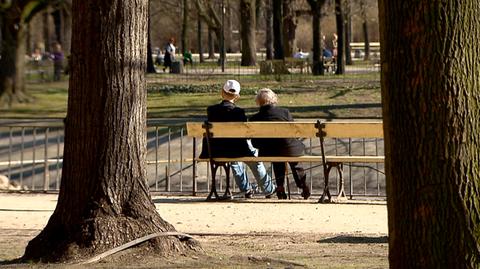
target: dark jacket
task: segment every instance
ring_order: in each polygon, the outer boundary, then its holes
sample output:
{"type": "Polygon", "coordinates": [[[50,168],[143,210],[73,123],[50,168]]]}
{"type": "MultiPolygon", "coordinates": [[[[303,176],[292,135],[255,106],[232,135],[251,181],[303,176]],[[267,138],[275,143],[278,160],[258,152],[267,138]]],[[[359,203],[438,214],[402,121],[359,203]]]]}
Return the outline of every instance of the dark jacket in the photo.
{"type": "MultiPolygon", "coordinates": [[[[254,156],[247,143],[247,139],[227,138],[217,138],[215,139],[210,139],[211,143],[212,157],[231,157],[254,156]]],[[[223,101],[219,104],[207,107],[207,116],[209,122],[244,122],[248,120],[243,109],[236,106],[232,103],[227,101],[223,101]]],[[[202,147],[202,151],[199,157],[208,158],[208,150],[206,140],[204,137],[202,147]]]]}
{"type": "MultiPolygon", "coordinates": [[[[304,146],[302,142],[297,139],[291,138],[263,138],[259,139],[252,139],[253,146],[259,149],[259,156],[299,156],[303,155],[304,150],[304,146]]],[[[259,112],[254,115],[250,118],[250,121],[294,121],[288,109],[278,107],[271,105],[266,105],[259,108],[259,112]]]]}

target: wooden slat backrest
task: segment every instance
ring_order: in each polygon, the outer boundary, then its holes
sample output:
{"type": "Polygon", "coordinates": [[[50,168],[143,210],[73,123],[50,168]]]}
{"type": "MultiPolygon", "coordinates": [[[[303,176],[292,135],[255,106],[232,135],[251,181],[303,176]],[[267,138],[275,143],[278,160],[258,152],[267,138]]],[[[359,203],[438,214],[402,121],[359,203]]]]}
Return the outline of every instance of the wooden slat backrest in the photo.
{"type": "MultiPolygon", "coordinates": [[[[234,138],[242,137],[247,138],[309,138],[316,137],[318,131],[314,122],[216,122],[212,124],[210,131],[213,135],[213,137],[234,138]]],[[[336,138],[383,138],[383,127],[382,122],[323,122],[325,137],[336,138]]],[[[187,130],[188,136],[195,137],[202,137],[206,130],[201,126],[205,123],[197,122],[187,122],[187,130]]]]}
{"type": "Polygon", "coordinates": [[[383,126],[382,122],[323,122],[324,126],[323,130],[325,134],[324,137],[335,138],[383,138],[383,126]]]}
{"type": "MultiPolygon", "coordinates": [[[[315,126],[315,122],[216,122],[210,123],[212,126],[210,130],[212,137],[217,138],[295,138],[302,138],[315,137],[318,131],[315,126]]],[[[187,132],[188,136],[197,137],[202,137],[206,130],[201,126],[205,123],[197,123],[187,122],[187,132]]]]}

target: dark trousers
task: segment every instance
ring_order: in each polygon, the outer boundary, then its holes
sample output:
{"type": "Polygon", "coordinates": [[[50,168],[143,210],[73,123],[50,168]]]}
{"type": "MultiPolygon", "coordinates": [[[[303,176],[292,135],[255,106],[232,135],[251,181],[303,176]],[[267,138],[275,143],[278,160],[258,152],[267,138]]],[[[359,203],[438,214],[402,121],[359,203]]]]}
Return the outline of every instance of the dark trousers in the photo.
{"type": "MultiPolygon", "coordinates": [[[[298,162],[288,162],[295,181],[297,187],[302,189],[305,185],[306,179],[306,175],[305,171],[302,167],[298,165],[298,162]]],[[[286,166],[285,162],[276,162],[272,163],[275,176],[275,178],[277,186],[284,186],[285,178],[285,166],[286,166]]]]}

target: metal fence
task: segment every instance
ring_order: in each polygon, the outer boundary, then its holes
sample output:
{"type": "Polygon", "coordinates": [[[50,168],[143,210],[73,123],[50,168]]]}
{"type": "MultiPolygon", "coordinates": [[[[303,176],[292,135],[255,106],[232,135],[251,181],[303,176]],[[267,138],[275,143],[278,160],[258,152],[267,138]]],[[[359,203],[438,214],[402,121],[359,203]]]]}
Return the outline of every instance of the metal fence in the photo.
{"type": "MultiPolygon", "coordinates": [[[[49,191],[58,191],[60,186],[63,152],[64,134],[63,119],[34,120],[3,120],[0,124],[0,175],[4,175],[10,179],[10,190],[49,191]]],[[[209,175],[210,171],[207,163],[197,163],[193,161],[194,154],[198,154],[201,150],[201,141],[187,137],[183,122],[190,119],[178,120],[174,123],[158,119],[149,119],[147,127],[147,163],[148,181],[152,191],[185,194],[207,193],[210,187],[209,175]]],[[[347,195],[354,196],[365,196],[385,197],[385,191],[384,164],[369,164],[353,163],[345,165],[344,174],[347,195]]],[[[327,155],[343,154],[360,155],[384,155],[383,140],[375,139],[334,139],[325,141],[327,155]]],[[[314,195],[320,195],[323,189],[324,179],[321,163],[302,163],[307,172],[307,181],[314,195]]],[[[320,147],[318,139],[308,139],[303,141],[309,154],[320,155],[320,147]]],[[[338,187],[338,175],[334,174],[330,183],[330,188],[334,194],[338,187]]],[[[217,187],[222,190],[225,184],[223,174],[217,187]]],[[[289,180],[294,194],[299,192],[294,185],[293,180],[289,180]]],[[[267,169],[271,170],[271,165],[267,163],[267,169]]],[[[237,191],[237,187],[233,185],[233,192],[237,191]]],[[[249,178],[254,179],[250,173],[249,178]]]]}

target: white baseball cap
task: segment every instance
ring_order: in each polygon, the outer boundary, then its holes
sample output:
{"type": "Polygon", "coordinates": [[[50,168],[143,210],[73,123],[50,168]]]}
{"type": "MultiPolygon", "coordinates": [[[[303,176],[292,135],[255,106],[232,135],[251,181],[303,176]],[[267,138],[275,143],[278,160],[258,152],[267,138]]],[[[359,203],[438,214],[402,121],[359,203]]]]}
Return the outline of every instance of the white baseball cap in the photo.
{"type": "Polygon", "coordinates": [[[228,93],[233,94],[239,95],[240,91],[240,84],[238,81],[234,80],[227,80],[223,87],[223,90],[228,93]]]}

